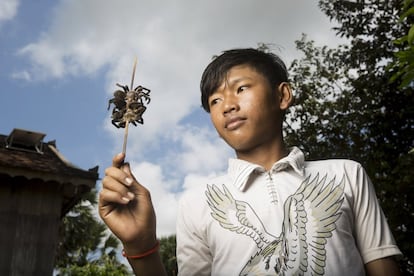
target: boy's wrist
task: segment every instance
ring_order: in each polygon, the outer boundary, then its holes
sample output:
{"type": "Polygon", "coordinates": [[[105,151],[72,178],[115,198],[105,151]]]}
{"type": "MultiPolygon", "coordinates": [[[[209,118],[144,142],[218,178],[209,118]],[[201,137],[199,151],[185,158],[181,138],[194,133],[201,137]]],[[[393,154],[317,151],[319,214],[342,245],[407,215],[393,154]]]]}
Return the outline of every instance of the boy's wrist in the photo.
{"type": "Polygon", "coordinates": [[[124,248],[123,252],[122,250],[122,255],[127,258],[130,259],[142,259],[146,257],[150,256],[156,253],[159,249],[160,244],[159,240],[157,240],[155,245],[150,249],[144,252],[140,253],[136,255],[132,255],[127,253],[124,248]]]}
{"type": "Polygon", "coordinates": [[[159,243],[160,242],[154,236],[153,238],[141,240],[136,242],[130,243],[123,243],[123,253],[124,251],[127,256],[133,256],[137,255],[144,254],[149,251],[156,247],[159,243]]]}

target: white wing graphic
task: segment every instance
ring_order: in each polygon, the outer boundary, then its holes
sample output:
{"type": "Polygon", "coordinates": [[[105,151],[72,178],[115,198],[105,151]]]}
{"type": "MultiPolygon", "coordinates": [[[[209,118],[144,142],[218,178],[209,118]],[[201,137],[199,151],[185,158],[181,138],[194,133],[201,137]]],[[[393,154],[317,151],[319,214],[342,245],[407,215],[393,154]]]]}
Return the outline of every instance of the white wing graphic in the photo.
{"type": "Polygon", "coordinates": [[[231,231],[251,237],[256,242],[257,246],[261,249],[277,237],[275,237],[267,232],[259,218],[249,204],[243,201],[235,200],[227,188],[223,184],[223,191],[222,191],[214,185],[210,187],[208,184],[206,194],[209,205],[212,211],[211,215],[219,222],[222,227],[231,231]]]}
{"type": "Polygon", "coordinates": [[[287,198],[284,204],[284,219],[280,236],[276,237],[268,233],[260,219],[248,203],[241,201],[235,200],[223,184],[223,192],[214,185],[206,191],[209,205],[212,211],[212,215],[220,224],[224,228],[250,237],[257,243],[259,250],[247,263],[239,275],[286,275],[302,275],[307,271],[315,275],[323,275],[326,262],[326,253],[325,249],[326,239],[332,236],[332,231],[336,228],[335,223],[341,214],[339,210],[343,201],[344,178],[339,185],[335,185],[335,177],[326,185],[326,176],[320,179],[318,174],[311,182],[309,176],[301,185],[296,192],[287,198]]]}

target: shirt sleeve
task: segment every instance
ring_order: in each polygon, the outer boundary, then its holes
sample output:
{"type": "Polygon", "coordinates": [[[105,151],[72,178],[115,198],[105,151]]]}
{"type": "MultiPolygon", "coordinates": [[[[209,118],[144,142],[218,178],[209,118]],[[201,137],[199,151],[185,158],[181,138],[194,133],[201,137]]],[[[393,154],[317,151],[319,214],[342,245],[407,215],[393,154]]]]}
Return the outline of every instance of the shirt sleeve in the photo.
{"type": "Polygon", "coordinates": [[[371,261],[378,259],[395,255],[401,255],[401,252],[397,246],[390,229],[384,214],[377,199],[373,185],[369,177],[361,165],[357,163],[355,178],[353,182],[355,186],[352,189],[356,189],[354,205],[355,223],[355,228],[357,244],[361,253],[362,259],[365,264],[371,261]]]}
{"type": "Polygon", "coordinates": [[[200,201],[190,197],[184,197],[179,201],[176,231],[177,245],[177,253],[178,275],[186,276],[197,275],[211,275],[211,270],[212,258],[206,238],[205,230],[203,230],[202,224],[203,218],[199,208],[200,201]]]}

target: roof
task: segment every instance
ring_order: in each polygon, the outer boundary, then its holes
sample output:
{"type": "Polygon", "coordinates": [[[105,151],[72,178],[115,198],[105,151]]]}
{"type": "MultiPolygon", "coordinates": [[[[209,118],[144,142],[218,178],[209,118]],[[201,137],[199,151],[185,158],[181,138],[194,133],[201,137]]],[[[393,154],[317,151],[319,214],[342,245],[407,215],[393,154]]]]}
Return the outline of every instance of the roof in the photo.
{"type": "MultiPolygon", "coordinates": [[[[39,179],[44,182],[52,182],[63,187],[64,204],[63,208],[66,211],[78,201],[81,195],[95,187],[98,176],[98,166],[87,170],[84,170],[70,163],[57,149],[55,141],[46,142],[40,141],[40,145],[41,151],[32,150],[22,147],[10,146],[9,141],[10,136],[0,134],[0,176],[14,178],[19,178],[23,177],[28,180],[39,179]]],[[[33,134],[32,131],[27,133],[33,134]]]]}
{"type": "Polygon", "coordinates": [[[19,172],[23,175],[41,176],[45,178],[61,178],[66,179],[69,177],[84,179],[88,179],[96,181],[98,177],[97,167],[87,170],[80,169],[66,160],[63,156],[57,149],[54,141],[46,143],[43,143],[43,153],[40,153],[32,151],[21,150],[14,148],[6,148],[6,140],[7,136],[0,134],[0,173],[5,172],[9,173],[12,172],[19,172]]]}

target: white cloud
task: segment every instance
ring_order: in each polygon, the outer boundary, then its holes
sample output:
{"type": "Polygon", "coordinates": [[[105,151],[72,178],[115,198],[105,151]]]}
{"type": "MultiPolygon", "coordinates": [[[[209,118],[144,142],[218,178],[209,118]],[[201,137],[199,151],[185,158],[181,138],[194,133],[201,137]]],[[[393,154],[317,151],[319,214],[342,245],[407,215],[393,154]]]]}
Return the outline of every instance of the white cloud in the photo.
{"type": "MultiPolygon", "coordinates": [[[[62,58],[62,49],[50,43],[50,38],[45,35],[42,41],[36,43],[32,43],[27,45],[18,51],[18,54],[23,56],[29,54],[33,64],[30,70],[24,70],[30,77],[27,79],[37,78],[35,79],[61,78],[65,73],[66,68],[64,62],[62,58]]],[[[19,76],[19,72],[14,74],[19,76]]]]}
{"type": "Polygon", "coordinates": [[[227,165],[227,159],[231,154],[231,150],[215,132],[208,128],[202,128],[189,125],[185,125],[175,129],[174,134],[174,140],[180,142],[180,153],[178,156],[175,151],[169,153],[167,157],[175,166],[179,165],[181,173],[199,173],[208,174],[212,171],[222,170],[227,165]]]}
{"type": "Polygon", "coordinates": [[[186,176],[183,182],[183,186],[184,190],[192,189],[195,188],[204,183],[208,183],[210,181],[209,180],[218,175],[218,173],[212,173],[209,175],[205,175],[191,174],[191,173],[187,175],[186,176]]]}
{"type": "Polygon", "coordinates": [[[2,23],[2,22],[13,19],[16,16],[19,4],[19,0],[3,0],[1,1],[0,2],[0,28],[2,23]]]}
{"type": "Polygon", "coordinates": [[[12,74],[11,77],[14,79],[29,81],[31,81],[31,75],[27,70],[23,70],[19,72],[17,72],[12,74]]]}
{"type": "Polygon", "coordinates": [[[320,22],[328,21],[310,17],[306,24],[301,23],[306,13],[317,10],[314,1],[301,2],[301,9],[297,9],[297,4],[290,1],[261,0],[259,5],[255,0],[225,1],[215,0],[203,3],[186,0],[172,2],[160,1],[138,1],[126,0],[117,2],[92,0],[86,1],[61,1],[55,9],[49,28],[38,40],[21,48],[19,53],[32,61],[32,68],[24,69],[27,80],[54,78],[59,78],[69,75],[91,75],[104,66],[108,66],[107,81],[108,97],[116,88],[114,83],[118,82],[129,85],[133,60],[137,55],[138,63],[135,83],[151,89],[153,101],[144,115],[146,121],[151,123],[144,127],[149,141],[160,131],[174,127],[178,121],[192,111],[195,106],[199,105],[198,84],[202,70],[214,54],[231,47],[254,47],[259,42],[269,42],[281,46],[287,61],[292,54],[293,40],[299,38],[301,32],[326,33],[319,30],[320,22]]]}
{"type": "Polygon", "coordinates": [[[147,162],[143,162],[136,165],[131,164],[131,168],[135,176],[140,183],[150,190],[152,199],[157,216],[157,234],[159,237],[163,236],[167,236],[175,233],[175,225],[177,205],[177,198],[176,194],[168,190],[169,180],[164,178],[162,170],[160,166],[147,162]]]}

